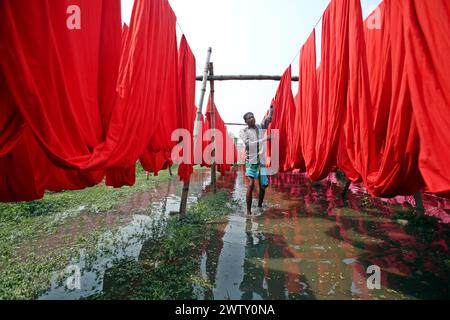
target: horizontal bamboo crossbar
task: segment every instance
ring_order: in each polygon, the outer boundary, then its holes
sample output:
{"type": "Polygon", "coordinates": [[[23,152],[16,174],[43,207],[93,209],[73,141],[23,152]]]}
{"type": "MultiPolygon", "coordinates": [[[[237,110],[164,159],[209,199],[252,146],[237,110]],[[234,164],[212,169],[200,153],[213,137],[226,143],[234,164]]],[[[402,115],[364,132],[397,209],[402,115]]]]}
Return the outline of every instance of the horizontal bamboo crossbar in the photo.
{"type": "Polygon", "coordinates": [[[237,123],[225,123],[225,125],[230,126],[247,126],[247,124],[237,123]]]}
{"type": "MultiPolygon", "coordinates": [[[[239,81],[262,80],[269,80],[280,81],[282,77],[281,76],[261,75],[215,75],[213,76],[208,76],[208,80],[211,81],[211,80],[216,81],[232,81],[230,80],[239,81]]],[[[298,82],[299,81],[299,77],[292,77],[292,81],[298,82]]],[[[204,77],[200,76],[199,76],[195,79],[198,81],[202,81],[204,77]]]]}

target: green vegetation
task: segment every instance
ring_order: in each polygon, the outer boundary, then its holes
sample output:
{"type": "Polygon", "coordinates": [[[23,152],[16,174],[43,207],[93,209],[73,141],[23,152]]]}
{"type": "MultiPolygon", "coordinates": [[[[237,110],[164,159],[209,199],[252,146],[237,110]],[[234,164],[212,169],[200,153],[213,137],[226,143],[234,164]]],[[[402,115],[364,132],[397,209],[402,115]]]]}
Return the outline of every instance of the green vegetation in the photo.
{"type": "Polygon", "coordinates": [[[232,211],[232,206],[229,206],[230,196],[228,192],[220,191],[216,194],[207,194],[199,200],[199,202],[189,208],[188,216],[180,218],[170,218],[164,221],[160,221],[153,228],[152,236],[145,244],[138,261],[131,259],[124,259],[116,262],[114,267],[107,271],[105,278],[105,292],[101,294],[90,297],[90,299],[143,299],[156,300],[179,299],[196,299],[194,287],[210,287],[208,281],[202,278],[199,268],[199,262],[201,254],[200,246],[208,237],[212,230],[213,222],[219,220],[232,211]]]}
{"type": "Polygon", "coordinates": [[[25,203],[0,203],[0,299],[30,299],[35,298],[50,286],[51,272],[57,270],[62,270],[72,261],[78,259],[80,249],[84,249],[88,252],[94,252],[100,235],[106,230],[110,230],[120,223],[124,217],[117,220],[115,225],[100,223],[93,225],[91,222],[100,217],[134,194],[150,190],[159,183],[170,180],[168,172],[161,172],[159,176],[148,179],[140,164],[137,169],[136,186],[117,189],[106,187],[103,183],[97,186],[78,191],[69,191],[58,193],[47,193],[42,200],[25,203]],[[77,219],[81,214],[83,219],[77,219]]]}

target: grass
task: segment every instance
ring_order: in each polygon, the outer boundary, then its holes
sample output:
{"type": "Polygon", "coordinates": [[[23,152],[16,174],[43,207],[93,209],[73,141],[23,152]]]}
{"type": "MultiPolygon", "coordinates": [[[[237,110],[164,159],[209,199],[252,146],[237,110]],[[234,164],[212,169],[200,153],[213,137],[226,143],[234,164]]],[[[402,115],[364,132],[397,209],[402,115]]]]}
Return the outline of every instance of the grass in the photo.
{"type": "Polygon", "coordinates": [[[58,193],[47,193],[43,199],[31,202],[11,203],[0,203],[0,299],[32,299],[37,297],[50,286],[51,277],[53,270],[62,270],[73,260],[78,259],[80,249],[85,249],[89,252],[94,252],[99,238],[110,226],[96,226],[91,230],[72,236],[66,236],[62,239],[58,239],[60,245],[52,250],[47,251],[43,250],[40,238],[48,238],[67,227],[69,220],[81,214],[94,216],[107,212],[134,194],[147,191],[159,183],[170,180],[169,174],[164,171],[158,176],[147,179],[142,167],[138,165],[137,170],[136,185],[132,187],[127,187],[116,189],[101,184],[94,187],[78,191],[69,191],[58,193]]]}
{"type": "Polygon", "coordinates": [[[202,252],[198,248],[212,230],[212,222],[222,218],[233,210],[230,205],[230,193],[220,190],[216,195],[210,193],[205,195],[195,204],[189,208],[187,216],[182,218],[170,218],[155,225],[151,237],[145,244],[138,261],[131,259],[116,260],[115,266],[106,273],[105,280],[105,292],[91,297],[89,299],[128,299],[157,300],[196,299],[194,286],[207,288],[212,285],[200,275],[199,261],[202,252]]]}

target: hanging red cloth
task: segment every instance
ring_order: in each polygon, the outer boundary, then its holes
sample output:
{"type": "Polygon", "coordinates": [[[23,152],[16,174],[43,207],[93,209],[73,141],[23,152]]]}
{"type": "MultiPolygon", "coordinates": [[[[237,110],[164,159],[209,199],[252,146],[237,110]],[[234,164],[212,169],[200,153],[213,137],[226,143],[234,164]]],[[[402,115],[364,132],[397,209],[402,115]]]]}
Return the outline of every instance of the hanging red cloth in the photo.
{"type": "MultiPolygon", "coordinates": [[[[67,170],[108,169],[107,183],[116,186],[133,183],[135,162],[149,144],[154,145],[161,142],[152,140],[156,133],[168,132],[166,123],[160,124],[175,107],[176,101],[177,52],[176,43],[175,16],[167,1],[136,1],[130,28],[125,41],[121,41],[120,1],[87,0],[50,2],[43,0],[31,4],[27,1],[6,1],[0,2],[0,38],[3,44],[0,58],[1,73],[14,100],[12,104],[31,131],[32,135],[54,164],[67,170]],[[69,30],[66,26],[66,10],[69,5],[78,5],[82,14],[81,30],[69,30]],[[121,74],[116,85],[122,44],[121,74]],[[116,97],[116,86],[120,94],[116,97]]],[[[4,143],[14,136],[10,133],[17,130],[0,131],[1,152],[13,148],[4,143]]],[[[2,114],[0,121],[10,122],[16,115],[11,112],[2,114]]],[[[36,167],[32,169],[50,172],[44,167],[36,167]]],[[[162,145],[167,148],[166,139],[162,145]]],[[[40,176],[35,174],[28,178],[40,176]]]]}
{"type": "Polygon", "coordinates": [[[318,102],[318,96],[316,62],[316,52],[315,29],[311,34],[301,50],[300,59],[300,73],[298,99],[298,104],[295,123],[298,129],[294,131],[298,138],[296,142],[296,154],[301,153],[304,160],[305,171],[310,175],[312,174],[311,168],[313,168],[316,161],[316,140],[318,124],[318,113],[319,109],[318,102]]]}
{"type": "Polygon", "coordinates": [[[450,2],[446,0],[406,0],[396,4],[402,8],[405,17],[404,22],[406,46],[405,51],[405,65],[412,98],[412,105],[416,122],[420,137],[420,148],[419,167],[427,186],[427,191],[450,197],[450,176],[448,172],[448,165],[450,157],[450,141],[449,137],[450,127],[450,80],[448,76],[450,69],[450,41],[449,37],[450,29],[450,2]]]}
{"type": "Polygon", "coordinates": [[[424,189],[424,183],[418,165],[420,146],[420,140],[413,111],[405,59],[406,52],[403,23],[403,16],[397,2],[388,0],[383,2],[374,14],[379,15],[381,29],[373,28],[366,24],[366,40],[369,76],[369,81],[371,92],[372,113],[374,120],[373,129],[375,140],[375,146],[377,167],[375,171],[369,174],[365,180],[369,192],[376,196],[391,197],[398,195],[411,195],[424,189]]]}
{"type": "Polygon", "coordinates": [[[203,127],[204,150],[203,153],[204,155],[203,164],[209,167],[212,162],[209,158],[211,154],[210,150],[215,150],[215,158],[217,166],[217,170],[223,175],[225,175],[227,171],[230,171],[233,164],[237,163],[237,149],[233,140],[228,133],[226,126],[219,113],[216,106],[214,104],[214,123],[215,131],[220,134],[215,136],[216,143],[212,144],[211,139],[213,136],[212,128],[211,105],[211,100],[209,97],[205,117],[205,121],[203,127]]]}
{"type": "MultiPolygon", "coordinates": [[[[344,2],[333,1],[325,13],[322,44],[322,63],[319,73],[319,88],[321,95],[317,135],[310,129],[310,135],[318,140],[315,145],[319,148],[322,129],[327,129],[322,124],[334,124],[336,112],[325,112],[327,105],[322,104],[327,94],[335,94],[331,86],[327,86],[327,69],[334,59],[338,61],[348,61],[347,65],[341,65],[341,76],[332,79],[339,89],[337,93],[342,105],[336,104],[336,109],[340,112],[345,111],[341,120],[342,125],[338,147],[337,159],[339,166],[353,182],[363,178],[371,194],[388,197],[400,194],[411,194],[423,189],[423,181],[417,167],[418,144],[419,139],[415,125],[404,65],[404,43],[400,10],[396,10],[396,17],[387,19],[384,13],[384,4],[381,5],[383,24],[383,29],[364,30],[359,0],[344,2]],[[345,40],[338,42],[340,50],[326,59],[328,48],[336,46],[327,36],[327,29],[332,17],[336,17],[333,23],[342,27],[338,33],[345,40]],[[391,20],[399,23],[391,26],[391,20]],[[339,11],[332,13],[333,8],[339,11]]],[[[307,170],[314,179],[314,170],[321,163],[319,158],[314,166],[308,161],[307,170]]],[[[314,102],[306,102],[307,110],[302,110],[302,115],[314,107],[314,102]]],[[[302,52],[300,65],[303,65],[306,54],[302,52]]],[[[334,168],[330,164],[324,174],[328,174],[334,168]]],[[[302,121],[301,128],[309,128],[302,121]]],[[[393,2],[385,1],[390,7],[393,2]]],[[[302,141],[302,149],[307,143],[302,141]]],[[[310,60],[310,69],[314,66],[310,60]]],[[[306,90],[303,85],[300,90],[306,90]]],[[[308,158],[307,151],[304,158],[308,158]]],[[[311,37],[307,44],[312,42],[311,37]]]]}
{"type": "MultiPolygon", "coordinates": [[[[132,156],[134,160],[124,158],[119,160],[119,163],[123,161],[134,163],[137,156],[146,171],[155,173],[171,165],[170,152],[174,144],[171,140],[171,134],[178,126],[173,116],[176,112],[177,94],[177,66],[178,54],[176,38],[175,16],[167,1],[157,1],[149,3],[141,0],[135,3],[131,22],[127,37],[124,53],[128,58],[122,60],[121,67],[125,70],[120,76],[121,81],[118,86],[124,91],[124,102],[129,111],[134,111],[124,124],[126,129],[130,129],[136,134],[135,139],[136,144],[130,151],[135,152],[132,156]],[[138,127],[129,126],[128,122],[133,122],[138,121],[138,127]],[[141,106],[140,110],[134,110],[135,106],[141,106]]],[[[114,150],[114,155],[121,152],[119,146],[119,150],[114,150]]]]}
{"type": "Polygon", "coordinates": [[[0,156],[4,155],[10,152],[19,140],[23,132],[25,125],[23,119],[14,104],[14,98],[11,94],[10,90],[8,89],[6,79],[2,69],[0,69],[0,142],[0,156]]]}
{"type": "MultiPolygon", "coordinates": [[[[279,143],[279,168],[280,172],[286,172],[294,169],[294,164],[303,163],[303,158],[301,154],[296,151],[294,147],[295,141],[294,127],[296,107],[291,87],[291,66],[289,66],[282,76],[276,95],[272,102],[274,106],[274,109],[272,121],[268,128],[268,134],[271,134],[271,130],[274,129],[279,130],[279,134],[280,138],[279,143]]],[[[271,156],[271,142],[269,142],[267,156],[271,156]]]]}
{"type": "Polygon", "coordinates": [[[70,2],[80,6],[83,16],[81,30],[70,30],[65,27],[66,16],[59,13],[66,11],[68,1],[45,2],[30,6],[29,1],[8,1],[1,2],[1,38],[9,49],[2,51],[1,67],[5,72],[9,88],[13,94],[18,109],[35,136],[44,149],[58,165],[76,169],[115,168],[128,167],[136,161],[146,148],[166,115],[161,110],[168,98],[169,91],[176,92],[176,83],[170,79],[176,76],[176,61],[175,16],[167,1],[136,1],[129,33],[129,54],[122,63],[127,76],[121,76],[119,86],[124,94],[123,99],[117,99],[106,134],[102,125],[102,118],[111,108],[101,103],[109,99],[107,95],[99,99],[98,92],[115,92],[117,82],[112,78],[104,79],[105,83],[99,82],[100,73],[106,65],[117,68],[115,56],[120,54],[121,31],[120,16],[120,1],[80,0],[70,2]],[[114,7],[117,18],[104,23],[100,18],[104,16],[101,9],[114,7]],[[175,74],[169,71],[170,66],[175,69],[175,74]],[[98,45],[104,38],[104,44],[98,45]]]}
{"type": "Polygon", "coordinates": [[[43,151],[28,128],[25,128],[20,140],[8,154],[0,157],[0,202],[25,201],[31,201],[37,199],[42,198],[46,190],[57,192],[65,190],[77,190],[93,186],[103,181],[104,171],[86,171],[63,169],[55,166],[43,151]]]}
{"type": "Polygon", "coordinates": [[[345,19],[348,27],[347,31],[348,35],[348,70],[346,104],[346,110],[344,118],[344,134],[340,136],[345,142],[341,141],[338,159],[338,165],[353,181],[358,178],[357,173],[366,181],[367,175],[376,169],[376,155],[374,134],[372,128],[373,124],[372,115],[371,99],[365,42],[365,38],[360,0],[350,0],[348,8],[348,18],[345,19]]]}
{"type": "Polygon", "coordinates": [[[120,29],[120,1],[37,1],[32,3],[22,0],[15,1],[7,0],[1,2],[0,14],[1,18],[0,38],[6,49],[1,51],[0,65],[5,75],[8,87],[14,98],[14,103],[25,121],[44,148],[56,159],[87,153],[101,141],[104,135],[101,118],[103,110],[100,101],[105,101],[115,94],[115,78],[105,78],[103,83],[99,81],[100,71],[104,71],[103,64],[116,69],[120,53],[116,49],[114,32],[120,29]],[[81,30],[70,30],[66,24],[66,10],[71,4],[81,7],[82,21],[81,30]],[[103,10],[110,10],[113,5],[116,9],[117,15],[115,20],[102,21],[103,17],[108,18],[112,13],[103,14],[103,10]],[[99,92],[105,93],[104,97],[99,99],[99,92]]]}
{"type": "Polygon", "coordinates": [[[322,41],[321,64],[318,74],[318,90],[319,104],[317,119],[316,150],[315,148],[316,160],[313,167],[308,169],[309,177],[315,181],[321,180],[327,177],[329,173],[335,169],[337,162],[337,155],[342,126],[345,114],[345,108],[348,73],[348,24],[349,0],[343,0],[341,1],[332,1],[324,13],[322,27],[322,41]]]}
{"type": "Polygon", "coordinates": [[[196,63],[195,58],[188,44],[184,35],[183,35],[180,43],[178,67],[178,101],[176,115],[177,113],[178,127],[181,129],[186,129],[189,133],[191,138],[190,141],[191,148],[190,152],[191,158],[189,164],[182,163],[179,165],[178,174],[181,181],[188,182],[193,171],[193,154],[194,150],[193,145],[193,136],[194,124],[196,117],[197,108],[195,106],[196,69],[196,63]]]}
{"type": "MultiPolygon", "coordinates": [[[[42,118],[40,107],[48,107],[54,115],[59,114],[66,109],[72,110],[70,104],[85,103],[87,107],[96,103],[109,104],[115,95],[115,85],[119,53],[115,54],[114,45],[114,32],[120,24],[120,1],[78,1],[74,2],[62,1],[57,2],[42,1],[30,2],[20,1],[1,1],[0,6],[0,38],[3,44],[0,51],[0,79],[2,83],[0,95],[2,110],[0,117],[0,141],[1,157],[0,175],[5,178],[0,181],[1,201],[32,200],[41,197],[46,189],[54,191],[83,188],[100,182],[103,177],[103,172],[80,172],[56,167],[52,162],[55,158],[49,158],[42,150],[42,145],[37,142],[22,111],[33,113],[36,117],[33,121],[40,122],[42,118]],[[69,5],[76,5],[86,8],[82,26],[86,30],[69,30],[66,25],[66,10],[69,5]],[[66,50],[57,50],[58,45],[66,44],[66,50]],[[67,79],[67,86],[60,80],[64,74],[67,79]],[[97,79],[96,67],[103,75],[97,79]],[[66,98],[65,93],[73,95],[71,101],[66,98]],[[79,66],[85,74],[75,72],[79,66]],[[53,109],[60,104],[63,110],[53,109]],[[56,94],[59,89],[61,96],[56,94]],[[2,141],[7,141],[6,147],[2,141]],[[64,32],[68,37],[64,38],[64,32]],[[67,51],[73,51],[67,55],[67,51]]],[[[94,123],[97,119],[95,111],[92,116],[94,120],[75,130],[78,134],[83,135],[88,143],[92,143],[103,134],[102,122],[94,123]]],[[[56,139],[64,139],[64,134],[50,130],[54,134],[46,137],[48,143],[56,139]]],[[[80,108],[80,119],[84,121],[90,119],[87,108],[80,108]]],[[[73,128],[67,120],[61,117],[59,123],[48,123],[73,128]]]]}

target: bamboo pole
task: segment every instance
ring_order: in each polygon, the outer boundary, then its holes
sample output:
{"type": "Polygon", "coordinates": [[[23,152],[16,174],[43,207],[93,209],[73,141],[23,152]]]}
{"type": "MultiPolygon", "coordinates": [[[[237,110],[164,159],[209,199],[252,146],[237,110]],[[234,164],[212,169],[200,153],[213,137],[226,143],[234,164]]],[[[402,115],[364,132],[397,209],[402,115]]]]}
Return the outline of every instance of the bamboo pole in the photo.
{"type": "MultiPolygon", "coordinates": [[[[216,175],[216,160],[215,156],[216,152],[216,146],[215,139],[216,135],[215,130],[215,108],[214,97],[215,91],[214,80],[210,80],[210,120],[212,135],[211,141],[213,145],[212,155],[211,176],[211,183],[213,192],[217,194],[216,175]]],[[[210,62],[209,67],[209,73],[212,77],[214,74],[214,67],[212,62],[210,62]]]]}
{"type": "Polygon", "coordinates": [[[342,198],[345,198],[348,192],[351,185],[351,180],[347,178],[346,178],[347,180],[344,187],[342,192],[341,195],[342,198]]]}
{"type": "MultiPolygon", "coordinates": [[[[215,75],[210,75],[208,78],[209,81],[213,80],[216,81],[246,81],[263,80],[267,80],[280,81],[282,77],[281,76],[265,75],[215,75]]],[[[299,77],[292,77],[292,81],[297,82],[299,81],[299,77]]],[[[198,76],[200,77],[196,77],[197,81],[203,81],[203,76],[198,76]]]]}
{"type": "MultiPolygon", "coordinates": [[[[212,52],[212,47],[208,48],[206,61],[204,71],[203,73],[201,94],[199,100],[197,112],[196,120],[194,124],[194,128],[193,137],[194,153],[198,151],[195,149],[197,146],[197,142],[199,134],[200,125],[202,113],[203,104],[205,95],[208,78],[209,66],[210,61],[212,52]]],[[[180,215],[186,215],[188,192],[189,194],[190,180],[184,183],[183,188],[180,206],[180,215]]]]}
{"type": "Polygon", "coordinates": [[[234,126],[248,126],[246,124],[236,123],[225,123],[225,125],[234,126]]]}
{"type": "Polygon", "coordinates": [[[419,193],[414,194],[414,198],[416,203],[415,210],[417,215],[420,216],[424,216],[425,214],[425,210],[423,204],[423,197],[422,193],[418,192],[419,193]]]}

